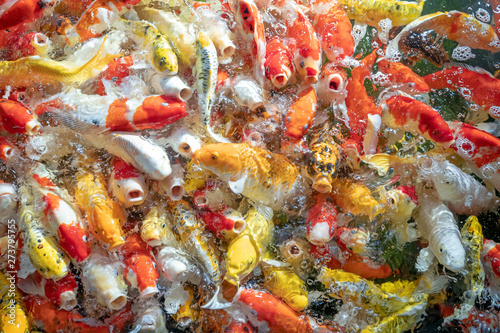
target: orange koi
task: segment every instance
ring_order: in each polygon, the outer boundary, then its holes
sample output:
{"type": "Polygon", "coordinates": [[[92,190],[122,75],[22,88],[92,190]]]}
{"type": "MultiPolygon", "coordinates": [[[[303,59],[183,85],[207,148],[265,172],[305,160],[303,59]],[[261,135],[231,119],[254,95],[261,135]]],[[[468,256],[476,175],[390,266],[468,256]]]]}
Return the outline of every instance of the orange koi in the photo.
{"type": "Polygon", "coordinates": [[[289,0],[285,0],[284,4],[286,4],[283,9],[287,11],[287,18],[286,22],[288,33],[288,37],[292,39],[289,46],[294,54],[295,59],[295,67],[306,83],[312,84],[317,82],[319,76],[321,64],[321,48],[320,43],[313,27],[309,19],[295,2],[289,0]]]}
{"type": "Polygon", "coordinates": [[[387,110],[383,116],[383,122],[389,126],[394,128],[398,128],[417,133],[421,135],[428,140],[441,144],[447,149],[453,142],[453,134],[448,125],[443,119],[438,112],[426,104],[410,97],[402,96],[393,96],[386,101],[387,110]]]}
{"type": "Polygon", "coordinates": [[[120,251],[124,256],[124,263],[126,267],[124,274],[125,279],[134,287],[140,290],[141,297],[151,297],[158,293],[157,283],[159,279],[159,273],[156,267],[156,262],[154,258],[151,254],[151,248],[142,240],[138,234],[132,234],[127,239],[120,251]]]}
{"type": "Polygon", "coordinates": [[[276,333],[307,333],[312,332],[318,325],[308,317],[301,315],[293,310],[287,305],[272,294],[251,289],[241,288],[236,298],[243,305],[243,310],[248,317],[250,322],[259,329],[257,331],[270,331],[276,333]]]}
{"type": "Polygon", "coordinates": [[[53,303],[36,296],[27,296],[25,301],[28,312],[33,319],[42,323],[45,332],[49,333],[68,332],[91,333],[119,333],[124,331],[125,327],[133,321],[134,316],[129,303],[125,308],[105,319],[96,321],[85,317],[74,311],[69,311],[60,309],[53,303]]]}
{"type": "Polygon", "coordinates": [[[125,77],[129,76],[129,67],[133,65],[133,58],[130,56],[127,56],[113,60],[108,66],[107,69],[103,71],[100,75],[98,80],[96,84],[96,93],[101,96],[106,95],[104,84],[102,80],[107,80],[113,82],[114,86],[119,86],[125,77]]]}
{"type": "Polygon", "coordinates": [[[293,58],[292,54],[288,48],[282,42],[279,37],[275,37],[268,42],[266,50],[265,70],[266,76],[273,84],[277,89],[284,87],[293,74],[294,73],[293,58]]]}
{"type": "Polygon", "coordinates": [[[341,103],[345,101],[346,95],[347,74],[345,70],[341,67],[337,66],[334,62],[327,62],[322,68],[321,73],[319,78],[319,82],[317,91],[319,99],[331,103],[335,102],[337,103],[341,103]]]}
{"type": "Polygon", "coordinates": [[[431,89],[442,89],[447,88],[459,92],[465,99],[470,100],[488,110],[491,116],[500,120],[500,80],[495,78],[485,71],[479,70],[472,70],[460,67],[453,67],[451,68],[442,70],[428,75],[423,78],[427,83],[431,89]]]}
{"type": "Polygon", "coordinates": [[[455,121],[449,125],[455,139],[455,143],[451,146],[467,163],[474,173],[486,181],[490,182],[496,189],[500,191],[500,139],[471,125],[455,121]]]}
{"type": "Polygon", "coordinates": [[[329,61],[337,63],[342,60],[353,55],[355,47],[354,39],[351,34],[352,28],[351,21],[342,7],[341,4],[324,0],[318,0],[312,3],[312,9],[314,13],[313,24],[314,29],[317,33],[321,42],[321,46],[329,61]]]}
{"type": "Polygon", "coordinates": [[[407,89],[409,93],[416,94],[427,93],[430,89],[428,85],[423,78],[415,73],[408,67],[400,63],[392,62],[385,59],[380,59],[377,63],[379,71],[387,75],[390,82],[394,85],[403,86],[410,89],[407,89]]]}
{"type": "Polygon", "coordinates": [[[254,1],[255,0],[237,0],[237,16],[246,38],[252,40],[252,54],[255,59],[255,72],[257,81],[263,84],[265,75],[266,44],[263,21],[259,11],[254,1]]]}
{"type": "Polygon", "coordinates": [[[337,229],[337,207],[333,204],[332,199],[324,196],[318,196],[316,204],[309,211],[306,219],[307,231],[307,238],[310,243],[317,245],[324,245],[335,236],[337,229]]]}
{"type": "Polygon", "coordinates": [[[483,263],[488,263],[492,271],[496,277],[500,279],[500,244],[488,239],[484,239],[483,242],[482,259],[483,263]]]}
{"type": "Polygon", "coordinates": [[[20,24],[30,22],[35,20],[43,15],[43,11],[47,6],[47,1],[27,0],[18,0],[13,3],[9,8],[4,8],[10,3],[12,3],[12,1],[4,3],[0,8],[0,30],[4,30],[9,29],[20,24]]]}
{"type": "Polygon", "coordinates": [[[230,324],[224,331],[224,332],[229,333],[252,333],[256,332],[256,330],[253,325],[252,325],[248,322],[245,323],[232,321],[230,324]]]}
{"type": "Polygon", "coordinates": [[[59,121],[67,126],[85,134],[89,132],[98,133],[109,131],[136,131],[146,129],[160,129],[179,120],[187,115],[185,102],[161,95],[146,97],[142,102],[134,99],[118,99],[108,96],[85,95],[75,91],[64,94],[53,100],[38,105],[36,112],[48,111],[59,121]],[[69,110],[64,113],[60,110],[69,110]]]}
{"type": "Polygon", "coordinates": [[[41,126],[40,124],[31,111],[22,104],[18,102],[5,99],[0,99],[0,119],[3,129],[12,134],[18,133],[32,135],[37,133],[41,126]]]}
{"type": "Polygon", "coordinates": [[[17,149],[16,147],[11,141],[4,137],[0,137],[0,159],[6,162],[14,155],[17,149]]]}
{"type": "Polygon", "coordinates": [[[44,288],[45,296],[52,302],[56,304],[63,309],[68,310],[74,308],[77,304],[76,298],[78,285],[75,277],[70,271],[65,277],[57,281],[57,282],[52,279],[47,279],[44,288]]]}
{"type": "Polygon", "coordinates": [[[297,140],[301,139],[302,136],[307,133],[308,129],[312,126],[316,110],[317,99],[314,87],[310,87],[300,92],[295,101],[290,108],[285,118],[285,129],[286,127],[285,135],[297,140]]]}

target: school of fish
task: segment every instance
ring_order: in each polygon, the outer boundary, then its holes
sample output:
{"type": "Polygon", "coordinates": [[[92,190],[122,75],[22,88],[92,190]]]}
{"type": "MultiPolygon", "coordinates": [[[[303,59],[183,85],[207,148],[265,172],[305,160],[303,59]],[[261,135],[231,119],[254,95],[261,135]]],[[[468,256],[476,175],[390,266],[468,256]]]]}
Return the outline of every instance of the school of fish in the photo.
{"type": "Polygon", "coordinates": [[[500,332],[500,73],[500,0],[491,0],[458,10],[432,11],[441,1],[359,0],[0,0],[0,333],[43,332],[163,333],[175,332],[500,332]]]}

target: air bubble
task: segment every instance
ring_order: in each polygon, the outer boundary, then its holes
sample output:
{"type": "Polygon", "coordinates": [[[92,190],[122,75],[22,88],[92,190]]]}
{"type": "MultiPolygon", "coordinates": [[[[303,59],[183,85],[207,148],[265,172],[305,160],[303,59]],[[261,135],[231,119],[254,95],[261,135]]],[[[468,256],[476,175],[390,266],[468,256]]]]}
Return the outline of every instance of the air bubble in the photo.
{"type": "Polygon", "coordinates": [[[381,20],[378,25],[384,33],[388,33],[392,27],[392,21],[388,18],[381,20]]]}
{"type": "Polygon", "coordinates": [[[489,179],[491,179],[494,175],[497,170],[491,165],[493,164],[489,164],[482,168],[482,173],[484,178],[489,179]]]}
{"type": "Polygon", "coordinates": [[[484,9],[483,8],[479,8],[476,12],[475,15],[477,19],[485,23],[489,23],[491,18],[489,13],[484,9]]]}
{"type": "Polygon", "coordinates": [[[380,48],[376,51],[377,55],[378,55],[382,57],[385,56],[385,53],[383,49],[381,48],[380,48]]]}
{"type": "Polygon", "coordinates": [[[491,106],[489,110],[489,114],[494,118],[500,119],[500,106],[491,106]]]}
{"type": "Polygon", "coordinates": [[[372,45],[372,48],[376,49],[380,47],[379,43],[375,41],[373,41],[371,45],[372,45]]]}
{"type": "Polygon", "coordinates": [[[464,87],[459,89],[459,93],[466,99],[471,99],[472,95],[472,93],[470,89],[464,87]]]}
{"type": "Polygon", "coordinates": [[[469,140],[465,138],[458,138],[455,143],[456,146],[458,151],[459,155],[464,156],[471,158],[474,154],[474,152],[476,148],[475,144],[473,143],[469,140]]]}
{"type": "Polygon", "coordinates": [[[472,52],[471,48],[467,46],[457,46],[453,51],[452,53],[452,57],[456,60],[461,61],[465,61],[474,58],[475,56],[472,52]]]}

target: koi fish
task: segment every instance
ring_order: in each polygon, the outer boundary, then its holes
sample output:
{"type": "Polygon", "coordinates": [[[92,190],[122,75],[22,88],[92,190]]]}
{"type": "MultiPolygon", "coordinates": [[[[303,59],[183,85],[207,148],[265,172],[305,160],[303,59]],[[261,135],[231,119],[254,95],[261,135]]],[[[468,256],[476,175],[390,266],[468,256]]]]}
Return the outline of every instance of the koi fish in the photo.
{"type": "Polygon", "coordinates": [[[25,185],[20,188],[21,199],[22,197],[20,210],[22,235],[24,242],[24,249],[33,265],[36,269],[44,278],[57,280],[61,279],[69,273],[69,260],[65,253],[58,247],[57,243],[42,226],[39,215],[35,210],[34,200],[33,199],[32,190],[25,185]]]}
{"type": "MultiPolygon", "coordinates": [[[[500,244],[488,239],[483,239],[483,249],[481,255],[482,261],[484,266],[490,268],[489,272],[494,273],[490,275],[494,278],[487,277],[491,280],[496,279],[500,279],[500,244]]],[[[490,281],[491,284],[494,281],[490,281]]]]}
{"type": "Polygon", "coordinates": [[[59,332],[67,330],[74,332],[87,333],[118,333],[123,331],[127,325],[133,321],[134,314],[128,305],[120,311],[113,314],[108,318],[103,321],[99,320],[96,322],[89,322],[88,318],[81,315],[75,311],[68,311],[63,309],[59,309],[54,303],[45,300],[37,296],[29,296],[25,300],[29,313],[33,319],[43,324],[43,327],[46,332],[59,332]]]}
{"type": "Polygon", "coordinates": [[[90,248],[88,242],[89,235],[86,226],[84,226],[80,212],[71,201],[69,195],[63,195],[63,191],[54,184],[51,174],[43,164],[39,163],[32,175],[33,180],[35,181],[33,186],[40,194],[43,204],[43,212],[52,230],[57,236],[61,248],[74,260],[78,262],[85,260],[90,253],[90,248]]]}
{"type": "Polygon", "coordinates": [[[164,205],[154,205],[143,220],[140,233],[142,240],[146,242],[150,246],[155,247],[161,245],[165,245],[177,247],[179,246],[177,239],[172,230],[172,222],[164,205]]]}
{"type": "Polygon", "coordinates": [[[432,180],[439,197],[454,213],[464,215],[475,215],[485,211],[489,211],[496,210],[500,203],[500,199],[470,175],[464,172],[459,168],[446,160],[441,161],[433,161],[432,166],[424,170],[423,174],[432,180]]]}
{"type": "Polygon", "coordinates": [[[384,194],[388,202],[389,206],[384,217],[388,218],[394,228],[397,239],[402,243],[410,242],[417,239],[416,231],[413,224],[408,223],[412,216],[414,209],[417,207],[418,201],[413,187],[398,186],[397,188],[388,190],[384,194]]]}
{"type": "Polygon", "coordinates": [[[262,85],[264,81],[265,73],[266,47],[266,40],[265,38],[263,21],[257,6],[253,0],[238,0],[236,3],[236,17],[243,31],[245,38],[251,40],[252,46],[252,55],[255,59],[255,67],[254,71],[257,81],[262,85]]]}
{"type": "Polygon", "coordinates": [[[419,196],[420,209],[416,219],[418,228],[421,235],[427,239],[429,243],[429,247],[422,250],[419,256],[419,259],[426,255],[435,256],[442,265],[455,272],[461,271],[465,266],[465,250],[461,240],[460,232],[457,226],[453,215],[443,202],[436,198],[431,196],[419,196]]]}
{"type": "Polygon", "coordinates": [[[279,0],[277,1],[285,12],[288,37],[292,40],[289,46],[294,56],[296,70],[306,83],[313,84],[317,82],[319,76],[321,64],[321,46],[314,29],[309,19],[295,2],[286,0],[279,0]]]}
{"type": "Polygon", "coordinates": [[[40,85],[61,83],[67,85],[77,86],[92,77],[92,73],[96,70],[100,70],[105,66],[113,59],[120,55],[108,54],[103,55],[104,51],[106,36],[101,46],[98,51],[88,62],[81,66],[77,67],[70,63],[37,57],[26,57],[12,61],[4,61],[0,62],[0,89],[4,89],[8,86],[15,87],[25,87],[35,82],[40,85]]]}
{"type": "Polygon", "coordinates": [[[272,211],[266,211],[264,214],[252,207],[245,216],[245,220],[247,225],[244,231],[242,232],[230,242],[226,255],[226,273],[223,280],[236,287],[240,285],[242,279],[254,270],[263,258],[266,251],[271,242],[273,236],[274,226],[272,222],[272,211]]]}
{"type": "Polygon", "coordinates": [[[409,158],[403,158],[393,155],[380,153],[376,154],[365,155],[360,157],[361,160],[372,168],[376,170],[379,176],[384,176],[388,173],[390,168],[399,165],[409,166],[416,163],[416,159],[411,157],[409,158]]]}
{"type": "Polygon", "coordinates": [[[219,134],[214,133],[210,125],[211,117],[211,111],[214,101],[217,78],[218,65],[216,49],[214,45],[205,32],[199,31],[196,43],[197,47],[196,58],[196,73],[197,87],[199,98],[199,106],[202,123],[206,129],[211,138],[217,142],[227,142],[229,141],[219,134]]]}
{"type": "Polygon", "coordinates": [[[235,83],[233,88],[235,101],[241,106],[247,106],[250,110],[254,111],[258,108],[263,106],[263,91],[261,87],[252,79],[247,78],[240,76],[235,79],[235,83]]]}
{"type": "Polygon", "coordinates": [[[179,235],[181,241],[184,245],[187,251],[198,259],[203,265],[208,275],[213,282],[217,282],[220,276],[219,265],[218,259],[213,247],[208,243],[208,239],[203,235],[201,226],[197,219],[193,210],[190,204],[182,199],[178,201],[168,201],[169,210],[173,217],[173,224],[179,235]]]}
{"type": "Polygon", "coordinates": [[[286,130],[284,134],[294,139],[298,140],[306,133],[313,123],[316,110],[316,104],[317,100],[315,90],[313,87],[309,87],[299,93],[296,99],[288,111],[285,117],[285,126],[286,130]]]}
{"type": "Polygon", "coordinates": [[[75,277],[70,271],[65,277],[61,279],[56,282],[51,279],[46,279],[44,290],[45,295],[49,300],[58,305],[61,309],[68,310],[68,311],[74,308],[77,304],[77,291],[78,285],[75,277]]]}
{"type": "Polygon", "coordinates": [[[480,69],[471,69],[459,67],[452,67],[428,75],[423,78],[427,83],[431,89],[442,89],[446,88],[459,92],[465,99],[470,100],[488,110],[490,115],[496,119],[500,119],[500,80],[495,78],[485,71],[480,69]]]}
{"type": "MultiPolygon", "coordinates": [[[[178,76],[166,76],[162,74],[154,73],[149,82],[149,83],[153,89],[157,92],[162,92],[164,96],[174,98],[181,101],[185,102],[189,100],[192,96],[192,89],[178,76]]],[[[147,80],[144,81],[148,84],[147,80]]]]}
{"type": "Polygon", "coordinates": [[[488,24],[484,23],[469,15],[458,11],[451,11],[447,12],[438,12],[420,17],[407,25],[388,45],[386,52],[386,56],[390,58],[398,55],[399,51],[398,46],[400,39],[411,31],[418,30],[423,31],[428,30],[432,30],[437,34],[441,36],[445,36],[449,39],[457,42],[461,45],[470,47],[474,49],[481,49],[493,52],[500,52],[500,41],[493,27],[488,24]]]}
{"type": "Polygon", "coordinates": [[[354,53],[355,45],[354,39],[351,34],[352,26],[348,16],[342,7],[342,3],[334,3],[324,0],[318,0],[311,6],[314,14],[313,21],[313,26],[318,35],[321,42],[321,48],[326,54],[329,61],[337,64],[347,57],[351,57],[354,53]]]}
{"type": "Polygon", "coordinates": [[[172,172],[169,176],[162,180],[154,182],[154,188],[158,194],[169,198],[173,201],[177,201],[181,199],[185,195],[184,182],[184,168],[180,164],[176,164],[172,166],[172,172]]]}
{"type": "Polygon", "coordinates": [[[402,129],[421,135],[428,140],[441,144],[446,148],[450,147],[454,141],[452,132],[447,124],[443,119],[438,112],[426,104],[410,97],[402,96],[394,96],[385,101],[385,111],[382,116],[383,123],[391,127],[402,129]]]}
{"type": "Polygon", "coordinates": [[[339,227],[336,231],[334,236],[337,240],[337,244],[342,248],[346,248],[356,254],[363,253],[366,249],[366,245],[369,239],[369,235],[360,229],[359,228],[355,228],[339,227]]]}
{"type": "Polygon", "coordinates": [[[256,327],[258,331],[263,331],[268,330],[274,332],[289,332],[298,333],[313,332],[313,327],[317,327],[316,323],[312,321],[309,317],[300,315],[294,311],[283,302],[271,294],[251,289],[241,288],[237,296],[237,300],[242,306],[242,310],[247,316],[252,325],[256,327]]]}
{"type": "Polygon", "coordinates": [[[340,164],[340,147],[335,142],[333,138],[329,133],[329,126],[325,124],[322,128],[315,132],[309,146],[311,152],[308,159],[308,173],[313,179],[313,183],[312,188],[321,193],[329,193],[332,189],[332,181],[335,176],[340,164]]]}
{"type": "Polygon", "coordinates": [[[241,194],[250,199],[271,207],[281,207],[281,203],[291,191],[299,175],[297,168],[287,160],[284,156],[272,153],[264,149],[255,148],[246,143],[235,144],[227,143],[205,145],[193,154],[193,163],[202,167],[202,168],[213,172],[224,181],[228,181],[231,189],[234,193],[241,194]]]}
{"type": "Polygon", "coordinates": [[[129,76],[130,72],[130,68],[133,64],[133,58],[130,56],[126,56],[114,60],[109,63],[107,68],[100,74],[98,79],[96,83],[96,94],[103,96],[107,94],[105,86],[103,80],[110,82],[115,86],[119,86],[125,77],[129,76]]]}
{"type": "Polygon", "coordinates": [[[15,285],[16,277],[0,272],[0,297],[0,331],[4,333],[25,333],[32,332],[33,327],[21,294],[15,285]],[[8,288],[12,286],[14,288],[8,288]]]}
{"type": "Polygon", "coordinates": [[[451,122],[450,127],[454,136],[455,142],[451,147],[467,164],[472,170],[472,172],[487,182],[492,184],[498,190],[500,190],[500,173],[498,156],[500,156],[500,139],[471,125],[458,122],[451,122]]]}
{"type": "Polygon", "coordinates": [[[149,128],[154,129],[160,129],[179,120],[187,115],[186,103],[160,95],[147,97],[141,101],[134,99],[116,99],[111,96],[86,95],[76,90],[58,95],[54,100],[43,103],[37,107],[37,112],[42,112],[42,107],[56,119],[66,126],[78,132],[85,134],[91,133],[96,134],[108,131],[136,131],[149,128]]]}
{"type": "Polygon", "coordinates": [[[13,184],[7,183],[0,181],[0,211],[5,218],[10,218],[16,213],[17,209],[17,205],[18,201],[16,188],[13,184]]]}
{"type": "Polygon", "coordinates": [[[307,271],[308,266],[308,262],[311,261],[312,257],[309,250],[310,250],[309,244],[307,240],[301,238],[293,237],[280,245],[279,249],[286,262],[290,263],[290,264],[294,271],[301,279],[306,280],[310,274],[307,271]]]}
{"type": "Polygon", "coordinates": [[[343,5],[349,18],[363,24],[367,24],[377,28],[379,27],[379,22],[385,19],[388,19],[392,22],[392,26],[402,26],[407,25],[418,18],[420,15],[424,6],[425,0],[422,0],[417,3],[412,2],[392,0],[388,1],[376,0],[340,0],[339,4],[343,5]]]}
{"type": "Polygon", "coordinates": [[[341,67],[337,66],[334,62],[327,62],[322,68],[317,89],[318,99],[323,100],[329,103],[335,103],[340,104],[344,102],[347,95],[345,90],[347,82],[347,74],[345,70],[341,67]]]}
{"type": "Polygon", "coordinates": [[[13,46],[9,56],[3,58],[6,60],[15,60],[24,57],[37,55],[42,57],[46,56],[52,49],[51,42],[47,36],[41,33],[35,32],[31,32],[22,36],[13,46]]]}
{"type": "Polygon", "coordinates": [[[308,293],[304,281],[296,274],[293,271],[290,267],[279,267],[263,263],[261,265],[265,280],[264,285],[273,295],[281,299],[294,311],[302,311],[308,306],[308,293]]]}
{"type": "Polygon", "coordinates": [[[112,194],[122,203],[127,207],[138,205],[143,203],[148,194],[148,187],[145,178],[132,166],[126,163],[118,157],[114,157],[112,161],[112,173],[109,182],[112,194]]]}
{"type": "Polygon", "coordinates": [[[109,245],[109,250],[118,250],[125,242],[122,226],[125,222],[125,217],[118,203],[110,199],[107,192],[103,175],[101,173],[93,174],[86,172],[76,175],[77,184],[75,191],[75,198],[78,205],[86,214],[89,225],[89,232],[102,242],[109,245]]]}
{"type": "Polygon", "coordinates": [[[392,85],[400,86],[406,91],[408,91],[412,94],[418,94],[425,93],[429,92],[430,88],[423,78],[415,73],[408,67],[402,64],[394,62],[390,62],[385,59],[379,59],[377,63],[379,71],[387,75],[389,80],[392,85]]]}
{"type": "MultiPolygon", "coordinates": [[[[414,29],[416,30],[409,31],[405,34],[401,35],[398,42],[399,51],[403,52],[409,60],[416,62],[423,58],[425,59],[437,67],[441,67],[450,60],[447,52],[442,46],[442,38],[441,42],[432,35],[432,31],[419,29],[414,29]]],[[[394,60],[397,60],[397,55],[394,55],[394,60]]]]}
{"type": "Polygon", "coordinates": [[[32,135],[36,134],[41,127],[41,125],[32,112],[32,111],[19,102],[4,99],[0,99],[0,116],[1,128],[2,128],[9,133],[14,134],[18,133],[32,135]]]}
{"type": "Polygon", "coordinates": [[[465,266],[467,272],[464,278],[467,287],[467,291],[463,293],[463,302],[461,302],[460,307],[455,309],[453,314],[445,318],[445,323],[456,319],[461,320],[468,318],[472,310],[474,309],[475,301],[481,297],[484,287],[485,275],[481,261],[481,253],[483,249],[483,239],[482,228],[476,216],[470,216],[465,223],[461,231],[462,241],[468,250],[468,257],[465,266]]]}
{"type": "Polygon", "coordinates": [[[293,57],[288,47],[283,44],[279,37],[274,37],[267,43],[265,61],[265,75],[272,82],[275,87],[279,89],[285,86],[292,76],[294,74],[293,57]]]}
{"type": "Polygon", "coordinates": [[[44,11],[50,3],[51,1],[21,0],[19,1],[9,1],[11,2],[2,1],[0,8],[0,30],[12,29],[12,27],[20,25],[24,23],[30,22],[42,16],[44,11]]]}
{"type": "Polygon", "coordinates": [[[196,41],[196,37],[192,35],[187,26],[184,25],[177,16],[170,12],[159,10],[152,8],[138,6],[134,8],[137,12],[140,18],[155,24],[161,34],[166,37],[173,46],[173,49],[179,60],[187,66],[192,67],[196,60],[196,54],[197,50],[196,41]]]}
{"type": "Polygon", "coordinates": [[[194,323],[198,319],[200,312],[197,306],[197,303],[194,297],[193,291],[192,287],[188,286],[184,286],[184,290],[185,290],[189,293],[189,297],[187,301],[182,304],[175,314],[173,314],[173,318],[177,323],[178,327],[185,328],[194,323]]]}
{"type": "Polygon", "coordinates": [[[162,306],[158,303],[153,302],[151,303],[147,303],[143,305],[137,314],[136,319],[132,328],[131,333],[162,333],[166,326],[165,316],[163,312],[162,306]]]}
{"type": "Polygon", "coordinates": [[[334,201],[343,211],[356,215],[367,215],[371,220],[377,215],[382,213],[385,209],[383,205],[373,197],[372,191],[367,187],[361,183],[357,183],[345,178],[341,179],[335,178],[332,183],[332,187],[334,190],[330,193],[334,201]]]}
{"type": "Polygon", "coordinates": [[[319,245],[324,245],[334,237],[337,231],[337,210],[335,206],[332,202],[332,199],[324,196],[317,196],[316,204],[309,210],[306,220],[307,230],[307,238],[312,244],[319,245]]]}
{"type": "Polygon", "coordinates": [[[156,263],[155,258],[151,255],[150,250],[147,244],[143,242],[138,234],[133,234],[128,236],[123,247],[120,250],[124,257],[124,262],[125,266],[124,277],[132,287],[138,289],[142,298],[152,297],[158,292],[157,283],[159,278],[159,274],[156,268],[156,263]]]}
{"type": "Polygon", "coordinates": [[[183,128],[180,128],[171,133],[171,134],[167,139],[167,144],[177,153],[186,158],[191,158],[194,152],[200,148],[201,148],[201,142],[200,138],[187,131],[183,128]]]}
{"type": "Polygon", "coordinates": [[[166,280],[177,283],[187,279],[186,278],[190,279],[189,272],[193,272],[193,265],[192,261],[188,259],[189,255],[186,253],[180,250],[181,246],[179,245],[175,247],[171,246],[158,247],[155,258],[158,264],[159,271],[166,280]]]}
{"type": "Polygon", "coordinates": [[[95,296],[98,303],[112,310],[118,310],[123,308],[127,303],[127,285],[123,277],[121,263],[116,259],[112,259],[102,250],[94,249],[85,264],[82,270],[82,279],[88,284],[89,288],[95,296]]]}

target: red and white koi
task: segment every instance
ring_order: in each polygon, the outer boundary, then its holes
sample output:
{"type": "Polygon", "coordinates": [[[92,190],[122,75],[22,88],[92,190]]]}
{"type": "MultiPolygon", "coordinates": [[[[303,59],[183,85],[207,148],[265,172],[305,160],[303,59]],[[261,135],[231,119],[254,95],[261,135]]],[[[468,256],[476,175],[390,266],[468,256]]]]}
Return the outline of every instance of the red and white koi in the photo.
{"type": "Polygon", "coordinates": [[[301,139],[303,135],[305,135],[310,127],[312,127],[316,110],[317,99],[314,87],[309,87],[299,93],[296,99],[291,106],[285,117],[285,129],[286,127],[285,135],[293,139],[297,140],[301,139]]]}
{"type": "Polygon", "coordinates": [[[70,310],[74,308],[77,304],[77,291],[78,285],[75,276],[70,272],[63,278],[57,281],[57,282],[51,279],[46,279],[44,287],[44,295],[51,301],[56,304],[62,309],[66,310],[70,310]]]}
{"type": "Polygon", "coordinates": [[[1,128],[9,133],[14,134],[18,133],[32,135],[36,134],[39,130],[41,126],[32,111],[19,102],[5,99],[0,99],[0,116],[1,128]]]}
{"type": "Polygon", "coordinates": [[[135,168],[118,157],[114,157],[112,161],[112,173],[109,182],[112,194],[122,203],[127,207],[138,205],[143,203],[148,194],[148,187],[145,178],[135,168]]]}
{"type": "Polygon", "coordinates": [[[142,240],[138,234],[131,234],[127,239],[120,251],[124,256],[124,265],[125,263],[124,277],[132,287],[138,289],[141,297],[145,298],[154,296],[158,291],[157,285],[159,277],[155,259],[152,255],[149,246],[142,240]]]}
{"type": "Polygon", "coordinates": [[[452,67],[428,75],[423,78],[427,83],[431,89],[442,89],[447,88],[459,92],[465,99],[470,100],[488,110],[489,114],[496,119],[500,119],[500,80],[494,77],[489,73],[481,69],[471,69],[460,67],[452,67]]]}
{"type": "Polygon", "coordinates": [[[6,57],[3,58],[6,60],[15,60],[24,57],[37,55],[42,57],[46,56],[52,49],[51,42],[47,36],[41,33],[31,32],[24,35],[17,40],[15,44],[11,46],[10,54],[6,57]]]}
{"type": "Polygon", "coordinates": [[[313,26],[319,37],[322,49],[326,54],[329,61],[338,64],[343,61],[346,57],[350,57],[354,54],[355,42],[351,34],[352,28],[351,22],[348,17],[341,4],[327,1],[328,0],[317,0],[312,3],[311,7],[314,14],[313,21],[313,26]]]}
{"type": "Polygon", "coordinates": [[[481,258],[490,287],[491,291],[498,296],[498,292],[500,292],[500,244],[488,239],[483,239],[483,247],[481,255],[481,258]]]}
{"type": "Polygon", "coordinates": [[[107,95],[106,88],[104,81],[107,81],[107,84],[111,84],[115,86],[120,86],[122,80],[130,74],[130,68],[133,64],[133,58],[130,56],[126,56],[114,60],[108,64],[108,67],[100,74],[96,83],[96,94],[102,96],[107,95]]]}
{"type": "Polygon", "coordinates": [[[423,136],[426,139],[440,144],[447,149],[454,141],[452,132],[447,124],[438,112],[426,104],[407,96],[394,96],[385,101],[384,112],[382,116],[383,123],[393,128],[403,129],[423,136]]]}
{"type": "Polygon", "coordinates": [[[473,172],[487,183],[493,185],[496,189],[500,191],[500,139],[471,125],[456,121],[449,124],[456,142],[450,147],[456,151],[458,155],[464,159],[473,172]]]}
{"type": "Polygon", "coordinates": [[[273,84],[278,89],[284,87],[294,74],[293,56],[288,47],[284,45],[279,37],[274,37],[267,43],[265,61],[265,72],[266,76],[273,84]]]}
{"type": "Polygon", "coordinates": [[[337,209],[330,197],[318,196],[316,204],[309,211],[306,219],[307,231],[307,237],[310,243],[320,246],[325,244],[333,238],[337,231],[337,209]]]}
{"type": "Polygon", "coordinates": [[[61,248],[74,260],[78,262],[85,260],[90,253],[90,248],[88,242],[89,234],[81,216],[79,209],[73,204],[67,192],[56,186],[53,182],[53,177],[44,165],[39,163],[31,175],[34,181],[34,187],[38,189],[43,203],[44,213],[49,225],[58,238],[61,248]]]}

